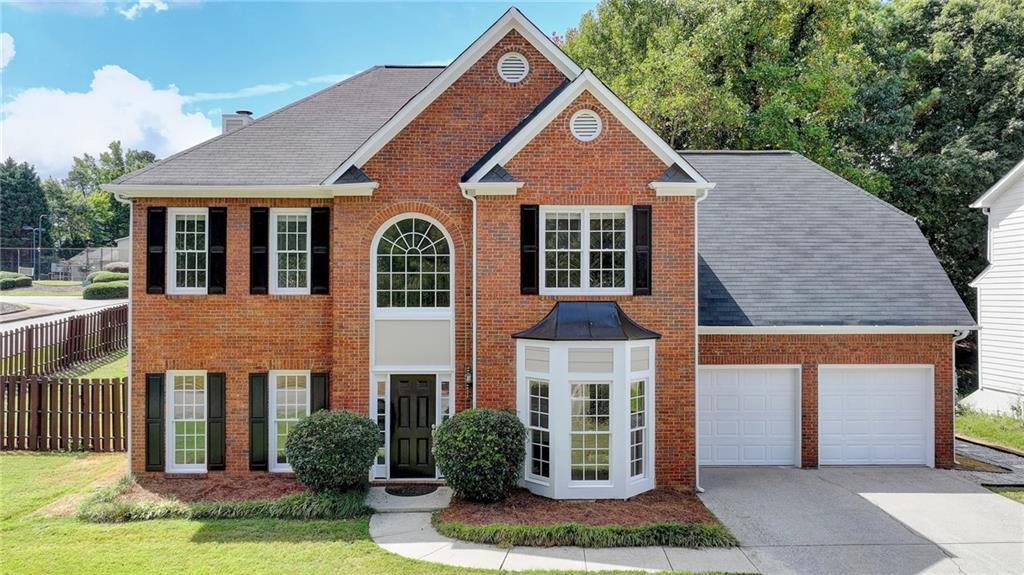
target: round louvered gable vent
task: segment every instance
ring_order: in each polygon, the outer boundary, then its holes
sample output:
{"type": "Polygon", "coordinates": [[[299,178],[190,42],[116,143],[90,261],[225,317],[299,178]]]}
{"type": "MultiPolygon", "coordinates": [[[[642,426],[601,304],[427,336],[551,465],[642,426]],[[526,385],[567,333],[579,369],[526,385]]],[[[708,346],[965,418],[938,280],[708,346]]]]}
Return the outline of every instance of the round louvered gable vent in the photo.
{"type": "Polygon", "coordinates": [[[510,83],[517,83],[524,79],[529,71],[529,63],[523,55],[516,52],[509,52],[502,56],[498,63],[498,71],[501,78],[510,83]]]}
{"type": "Polygon", "coordinates": [[[602,124],[599,116],[593,110],[580,110],[571,117],[570,124],[570,128],[573,135],[580,141],[587,142],[594,140],[600,135],[602,128],[602,124]]]}

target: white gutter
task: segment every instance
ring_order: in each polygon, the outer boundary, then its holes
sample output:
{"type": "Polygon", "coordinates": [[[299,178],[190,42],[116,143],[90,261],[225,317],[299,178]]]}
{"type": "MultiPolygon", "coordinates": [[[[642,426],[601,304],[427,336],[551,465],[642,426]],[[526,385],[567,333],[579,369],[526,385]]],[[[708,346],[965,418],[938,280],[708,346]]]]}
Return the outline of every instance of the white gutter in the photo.
{"type": "Polygon", "coordinates": [[[162,198],[180,198],[185,197],[208,198],[293,198],[316,199],[332,198],[337,196],[346,197],[372,196],[374,190],[379,186],[379,182],[364,182],[360,183],[321,185],[152,185],[106,184],[100,187],[104,190],[125,198],[141,197],[162,198]]]}
{"type": "Polygon", "coordinates": [[[471,351],[472,405],[474,409],[477,405],[477,344],[477,205],[475,191],[462,186],[461,191],[463,197],[470,201],[472,205],[472,260],[471,301],[472,306],[471,351]]]}
{"type": "Polygon", "coordinates": [[[695,409],[694,413],[695,477],[695,491],[702,494],[704,490],[700,484],[699,443],[699,384],[700,350],[699,339],[700,335],[699,322],[699,281],[698,218],[698,204],[707,197],[712,186],[697,190],[694,205],[694,247],[693,251],[694,259],[694,317],[695,325],[694,330],[695,340],[694,405],[695,409]]]}
{"type": "MultiPolygon", "coordinates": [[[[951,356],[951,372],[953,385],[951,392],[953,394],[952,409],[953,413],[952,422],[953,429],[951,431],[954,437],[955,444],[955,428],[956,416],[958,379],[956,371],[956,343],[962,340],[969,336],[970,332],[969,330],[956,331],[953,337],[951,345],[952,349],[951,356]]],[[[980,381],[980,368],[978,371],[980,381]]],[[[978,359],[980,363],[980,353],[978,359]]]]}
{"type": "Polygon", "coordinates": [[[699,333],[706,335],[758,335],[839,334],[949,334],[979,329],[976,325],[972,326],[938,326],[862,325],[784,325],[780,326],[699,326],[699,333]]]}

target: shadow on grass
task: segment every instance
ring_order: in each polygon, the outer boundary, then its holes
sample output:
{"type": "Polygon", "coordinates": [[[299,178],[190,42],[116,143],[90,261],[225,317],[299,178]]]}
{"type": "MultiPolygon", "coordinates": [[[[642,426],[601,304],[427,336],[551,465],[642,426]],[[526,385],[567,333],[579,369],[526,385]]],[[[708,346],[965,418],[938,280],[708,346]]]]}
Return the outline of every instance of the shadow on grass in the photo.
{"type": "MultiPolygon", "coordinates": [[[[104,366],[115,362],[128,356],[127,350],[123,350],[114,352],[101,358],[77,365],[66,370],[53,374],[52,377],[65,378],[80,378],[87,375],[104,366]]],[[[117,377],[128,377],[126,373],[117,377]]]]}
{"type": "Polygon", "coordinates": [[[297,543],[337,542],[346,543],[366,540],[370,541],[367,518],[344,520],[296,520],[274,519],[222,519],[197,521],[202,524],[190,539],[195,543],[265,543],[274,542],[297,543]]]}

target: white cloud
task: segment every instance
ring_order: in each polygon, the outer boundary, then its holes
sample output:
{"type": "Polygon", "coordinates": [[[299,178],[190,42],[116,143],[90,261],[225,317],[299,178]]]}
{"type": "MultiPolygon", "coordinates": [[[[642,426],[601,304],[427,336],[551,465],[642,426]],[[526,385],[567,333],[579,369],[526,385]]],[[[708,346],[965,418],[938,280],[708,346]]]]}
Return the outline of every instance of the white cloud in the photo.
{"type": "Polygon", "coordinates": [[[33,88],[20,92],[5,104],[1,125],[3,155],[34,164],[41,175],[63,177],[72,163],[72,158],[87,152],[96,155],[115,139],[127,147],[152,151],[159,157],[164,157],[217,135],[220,131],[217,125],[200,112],[186,113],[183,108],[187,101],[174,86],[158,89],[119,66],[109,65],[95,71],[88,92],[70,92],[47,88],[33,88]]]}
{"type": "Polygon", "coordinates": [[[168,4],[162,0],[139,0],[127,9],[118,9],[119,13],[129,20],[133,20],[141,16],[144,10],[152,8],[155,12],[159,12],[168,10],[168,4]]]}
{"type": "Polygon", "coordinates": [[[352,74],[327,74],[315,76],[302,80],[264,84],[259,84],[231,91],[211,92],[200,92],[184,96],[185,100],[189,103],[246,98],[284,92],[297,87],[319,84],[334,84],[349,78],[352,74]]]}
{"type": "Polygon", "coordinates": [[[15,46],[13,37],[8,33],[4,32],[0,34],[0,69],[5,68],[13,58],[15,55],[15,46]]]}

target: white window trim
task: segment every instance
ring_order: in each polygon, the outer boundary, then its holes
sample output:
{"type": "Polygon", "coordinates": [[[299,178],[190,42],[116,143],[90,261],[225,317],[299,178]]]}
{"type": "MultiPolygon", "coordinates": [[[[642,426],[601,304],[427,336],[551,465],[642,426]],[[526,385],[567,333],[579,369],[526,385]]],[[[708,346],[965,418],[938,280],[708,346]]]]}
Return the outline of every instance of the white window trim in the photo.
{"type": "Polygon", "coordinates": [[[165,470],[169,473],[206,473],[209,456],[209,428],[208,424],[209,412],[209,382],[206,370],[173,370],[165,372],[164,394],[165,398],[165,470]],[[174,392],[174,380],[175,376],[204,376],[204,412],[206,416],[204,420],[207,424],[206,431],[207,443],[204,449],[206,463],[202,464],[182,465],[176,465],[174,461],[175,450],[174,445],[174,392]]]}
{"type": "Polygon", "coordinates": [[[540,208],[539,242],[540,246],[539,269],[540,295],[633,295],[633,233],[632,206],[569,206],[547,205],[540,208]],[[590,232],[589,225],[591,213],[610,213],[624,213],[626,222],[625,288],[590,288],[589,275],[590,270],[589,259],[590,244],[589,239],[590,232]],[[576,212],[581,214],[581,286],[577,288],[547,288],[545,268],[547,250],[545,238],[547,214],[563,212],[576,212]]]}
{"type": "Polygon", "coordinates": [[[166,278],[167,293],[173,295],[204,295],[208,294],[209,276],[209,258],[207,254],[206,269],[206,286],[199,288],[178,287],[176,283],[176,217],[180,215],[205,215],[205,234],[206,252],[209,253],[210,228],[208,208],[168,208],[168,219],[166,245],[168,246],[165,270],[166,278]]]}
{"type": "Polygon", "coordinates": [[[270,278],[269,287],[271,295],[310,295],[311,267],[311,249],[312,231],[311,208],[270,208],[270,278]],[[306,251],[307,255],[306,266],[306,288],[282,288],[278,286],[278,270],[277,221],[278,215],[305,215],[307,220],[307,233],[306,251]]]}
{"type": "Polygon", "coordinates": [[[268,386],[269,404],[268,449],[268,469],[272,472],[284,473],[293,472],[290,464],[280,464],[276,462],[277,456],[276,412],[277,402],[277,376],[301,375],[306,377],[307,390],[306,397],[306,415],[310,415],[311,397],[311,370],[271,370],[268,375],[269,379],[268,386]]]}
{"type": "MultiPolygon", "coordinates": [[[[456,278],[455,270],[456,258],[454,242],[446,227],[437,220],[424,214],[416,212],[405,212],[391,218],[379,227],[373,238],[370,248],[370,304],[371,316],[375,318],[402,319],[449,319],[454,318],[456,278]],[[449,307],[378,307],[377,302],[377,250],[384,233],[393,225],[407,218],[415,218],[424,220],[435,226],[442,232],[448,243],[449,251],[449,307]]],[[[454,339],[454,325],[452,335],[454,339]]]]}
{"type": "MultiPolygon", "coordinates": [[[[378,463],[375,456],[369,475],[369,480],[386,480],[397,483],[407,482],[412,483],[424,481],[420,478],[390,478],[391,453],[391,379],[392,375],[415,374],[432,375],[436,377],[435,398],[436,412],[435,425],[440,425],[446,415],[450,416],[456,413],[456,401],[458,382],[453,371],[447,370],[439,370],[426,366],[419,368],[413,366],[412,368],[398,367],[391,369],[378,369],[371,372],[369,393],[370,403],[369,415],[372,422],[377,423],[377,400],[382,398],[378,392],[378,383],[383,383],[385,392],[383,398],[385,402],[385,451],[383,464],[378,463]],[[442,395],[441,391],[443,382],[448,382],[450,395],[449,413],[444,413],[441,399],[442,395]]],[[[435,480],[444,478],[439,468],[435,466],[435,480]]]]}
{"type": "Polygon", "coordinates": [[[552,400],[551,395],[552,386],[549,377],[542,378],[528,375],[526,379],[526,399],[527,403],[525,407],[527,436],[527,449],[525,467],[526,475],[529,480],[545,485],[550,485],[553,466],[552,461],[554,454],[551,438],[551,404],[552,400]],[[534,381],[545,384],[547,388],[548,411],[547,409],[548,423],[547,427],[533,426],[531,420],[532,412],[530,406],[530,383],[534,381]],[[532,451],[533,447],[532,436],[532,431],[540,431],[548,433],[548,477],[532,473],[532,451]]]}

